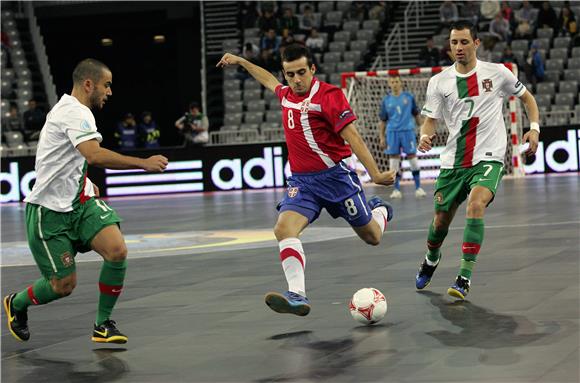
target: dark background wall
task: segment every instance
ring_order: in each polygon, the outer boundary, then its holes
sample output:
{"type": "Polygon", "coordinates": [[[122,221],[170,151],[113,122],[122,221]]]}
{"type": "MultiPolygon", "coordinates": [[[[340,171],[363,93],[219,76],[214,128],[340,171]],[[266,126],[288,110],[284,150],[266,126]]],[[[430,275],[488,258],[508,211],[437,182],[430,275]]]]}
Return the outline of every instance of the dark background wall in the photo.
{"type": "Polygon", "coordinates": [[[71,75],[75,65],[82,59],[90,57],[103,61],[111,68],[113,75],[113,96],[101,111],[94,111],[98,126],[105,139],[105,145],[114,146],[113,134],[117,123],[125,113],[132,112],[138,119],[144,110],[151,111],[160,128],[162,145],[176,145],[182,143],[174,127],[175,120],[181,116],[190,100],[201,101],[201,48],[199,3],[187,2],[178,3],[168,2],[104,2],[52,6],[35,3],[35,11],[45,43],[49,62],[59,98],[64,93],[70,94],[72,87],[71,75]],[[166,39],[164,44],[154,44],[153,35],[164,35],[166,39]],[[113,46],[101,46],[101,38],[113,39],[113,46]]]}

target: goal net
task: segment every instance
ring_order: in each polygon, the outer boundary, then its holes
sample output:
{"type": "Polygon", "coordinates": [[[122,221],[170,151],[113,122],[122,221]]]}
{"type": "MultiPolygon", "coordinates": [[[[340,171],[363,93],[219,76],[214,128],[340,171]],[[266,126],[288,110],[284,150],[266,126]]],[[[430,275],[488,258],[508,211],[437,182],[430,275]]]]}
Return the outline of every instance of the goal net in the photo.
{"type": "MultiPolygon", "coordinates": [[[[441,67],[428,68],[397,69],[373,72],[350,72],[342,74],[342,87],[353,110],[358,118],[357,127],[378,164],[380,169],[388,169],[388,159],[379,145],[380,124],[379,114],[381,101],[389,91],[387,80],[389,76],[399,75],[403,84],[403,90],[412,93],[420,110],[425,103],[428,82],[431,77],[445,68],[441,67]]],[[[508,141],[505,159],[505,170],[507,175],[518,176],[524,176],[523,164],[518,145],[522,135],[522,113],[520,103],[513,96],[508,99],[504,108],[504,116],[508,141]]],[[[421,178],[436,178],[439,173],[440,161],[439,156],[443,149],[449,136],[448,131],[441,118],[436,130],[437,134],[432,150],[427,153],[417,152],[418,157],[421,168],[421,178]]],[[[401,165],[402,179],[412,179],[409,163],[403,156],[401,165]]],[[[505,64],[517,77],[517,66],[509,64],[505,64]]],[[[418,138],[420,126],[416,126],[416,133],[418,138]]],[[[357,169],[363,167],[359,163],[357,169]]]]}

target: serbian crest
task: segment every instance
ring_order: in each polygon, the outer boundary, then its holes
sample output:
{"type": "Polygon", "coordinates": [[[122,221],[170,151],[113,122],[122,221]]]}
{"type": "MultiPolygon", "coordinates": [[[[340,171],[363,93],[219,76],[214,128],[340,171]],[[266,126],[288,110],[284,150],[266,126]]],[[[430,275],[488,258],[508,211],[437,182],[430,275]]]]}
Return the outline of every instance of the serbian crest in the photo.
{"type": "Polygon", "coordinates": [[[493,87],[493,84],[491,79],[484,79],[482,82],[482,86],[485,92],[491,92],[493,87]]]}
{"type": "Polygon", "coordinates": [[[290,187],[287,193],[290,198],[295,198],[298,193],[299,190],[298,187],[290,187]]]}
{"type": "Polygon", "coordinates": [[[309,109],[310,100],[306,99],[308,100],[304,100],[300,105],[301,114],[302,113],[306,113],[310,110],[309,109]]]}

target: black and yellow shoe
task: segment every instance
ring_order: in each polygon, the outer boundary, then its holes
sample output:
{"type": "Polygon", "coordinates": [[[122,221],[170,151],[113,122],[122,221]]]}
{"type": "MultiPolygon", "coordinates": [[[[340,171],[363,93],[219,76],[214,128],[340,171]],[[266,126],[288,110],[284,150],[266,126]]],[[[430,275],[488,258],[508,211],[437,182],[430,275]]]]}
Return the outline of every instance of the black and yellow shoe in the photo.
{"type": "Polygon", "coordinates": [[[17,340],[22,341],[26,341],[30,339],[30,335],[27,323],[28,318],[27,315],[27,311],[21,312],[16,311],[13,306],[13,301],[16,294],[11,294],[3,298],[4,307],[8,320],[8,327],[11,333],[17,340]]]}
{"type": "Polygon", "coordinates": [[[110,343],[123,344],[128,341],[128,337],[123,334],[117,329],[115,321],[108,319],[102,324],[98,326],[95,323],[92,339],[92,341],[100,343],[110,343]]]}

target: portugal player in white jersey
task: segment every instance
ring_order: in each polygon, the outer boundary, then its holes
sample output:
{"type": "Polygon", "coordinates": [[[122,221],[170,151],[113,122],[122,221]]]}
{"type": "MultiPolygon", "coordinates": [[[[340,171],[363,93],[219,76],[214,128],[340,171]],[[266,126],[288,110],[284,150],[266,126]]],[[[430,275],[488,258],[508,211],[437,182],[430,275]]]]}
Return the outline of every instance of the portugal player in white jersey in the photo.
{"type": "Polygon", "coordinates": [[[380,185],[391,185],[394,181],[395,171],[381,172],[354,125],[356,118],[342,91],[333,85],[318,80],[314,75],[316,70],[309,50],[298,44],[287,46],[282,55],[283,74],[289,86],[284,86],[269,72],[240,57],[227,53],[219,61],[218,66],[240,65],[265,87],[277,95],[281,103],[282,117],[292,174],[288,181],[288,187],[284,200],[277,206],[280,213],[274,231],[279,244],[282,265],[288,284],[288,291],[282,294],[273,292],[266,295],[266,304],[275,311],[281,313],[290,313],[302,316],[309,314],[310,304],[306,295],[304,271],[306,259],[299,235],[306,227],[316,219],[324,207],[334,218],[342,217],[350,224],[361,239],[372,245],[378,245],[392,215],[392,206],[375,196],[367,202],[357,175],[341,161],[354,153],[366,168],[373,182],[380,185]]]}
{"type": "Polygon", "coordinates": [[[101,109],[112,92],[112,73],[106,65],[94,59],[84,59],[73,70],[73,89],[70,95],[64,94],[48,115],[40,134],[37,150],[35,167],[37,178],[31,193],[26,199],[26,219],[28,243],[42,276],[21,292],[6,296],[3,303],[8,319],[8,327],[14,337],[25,342],[30,338],[27,313],[29,306],[45,304],[71,294],[76,285],[76,272],[75,257],[77,253],[93,250],[101,255],[104,260],[99,279],[99,300],[92,340],[101,343],[127,343],[127,336],[119,331],[110,316],[118,297],[122,291],[126,268],[127,249],[118,224],[121,220],[114,210],[99,198],[98,188],[87,177],[87,165],[113,169],[142,169],[153,172],[162,172],[168,164],[167,159],[159,154],[145,159],[121,155],[101,147],[102,136],[98,131],[91,109],[101,109]]]}
{"type": "Polygon", "coordinates": [[[503,173],[504,160],[506,151],[507,137],[503,116],[503,107],[506,97],[518,96],[525,106],[530,122],[530,131],[523,136],[523,142],[530,142],[526,155],[533,155],[537,149],[539,137],[539,112],[535,99],[517,78],[504,65],[479,61],[476,57],[476,50],[480,44],[474,26],[468,22],[458,22],[451,27],[450,46],[456,61],[453,65],[430,79],[422,114],[426,117],[422,126],[418,149],[423,152],[430,151],[435,134],[436,121],[442,118],[450,132],[446,145],[441,155],[441,171],[436,183],[434,199],[435,214],[429,229],[427,244],[427,253],[416,276],[416,287],[421,290],[428,285],[441,257],[440,248],[459,205],[467,198],[467,216],[463,239],[461,267],[455,282],[448,290],[448,294],[463,300],[469,291],[472,271],[484,237],[484,216],[486,207],[492,202],[503,173]]]}

